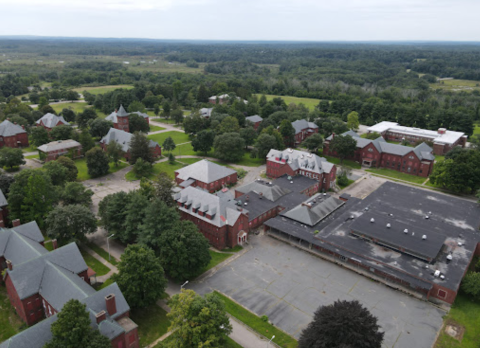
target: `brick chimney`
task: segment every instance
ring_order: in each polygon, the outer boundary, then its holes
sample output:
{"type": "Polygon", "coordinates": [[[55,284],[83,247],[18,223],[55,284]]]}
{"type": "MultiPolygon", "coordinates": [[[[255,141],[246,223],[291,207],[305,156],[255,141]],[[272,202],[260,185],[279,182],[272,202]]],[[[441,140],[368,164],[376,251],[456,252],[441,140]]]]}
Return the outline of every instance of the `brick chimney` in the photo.
{"type": "Polygon", "coordinates": [[[5,224],[3,219],[1,220],[0,221],[0,227],[5,227],[5,224]]]}
{"type": "Polygon", "coordinates": [[[20,226],[21,222],[20,224],[20,219],[16,219],[12,221],[13,227],[15,227],[20,226]]]}
{"type": "Polygon", "coordinates": [[[106,319],[106,312],[103,310],[101,311],[96,314],[96,323],[99,324],[106,319]]]}
{"type": "Polygon", "coordinates": [[[13,270],[13,265],[11,261],[10,260],[6,260],[6,264],[8,268],[8,270],[11,270],[9,271],[13,270]]]}
{"type": "Polygon", "coordinates": [[[109,315],[113,315],[117,312],[116,305],[115,295],[114,294],[110,294],[105,297],[106,304],[106,308],[109,315]]]}
{"type": "Polygon", "coordinates": [[[56,250],[58,246],[58,244],[57,239],[53,239],[52,242],[53,250],[56,250]]]}

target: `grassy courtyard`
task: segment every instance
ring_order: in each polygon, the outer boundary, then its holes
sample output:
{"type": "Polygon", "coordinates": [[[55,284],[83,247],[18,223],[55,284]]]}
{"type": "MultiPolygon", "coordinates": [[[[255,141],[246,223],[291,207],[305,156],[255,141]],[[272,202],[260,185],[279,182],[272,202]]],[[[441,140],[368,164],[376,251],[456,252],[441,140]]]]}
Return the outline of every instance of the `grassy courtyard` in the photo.
{"type": "Polygon", "coordinates": [[[20,318],[16,313],[14,309],[11,304],[6,292],[6,288],[4,286],[0,286],[0,342],[2,342],[13,336],[19,332],[27,326],[22,322],[20,318]]]}
{"type": "Polygon", "coordinates": [[[423,177],[399,172],[395,170],[384,168],[372,168],[370,169],[366,169],[366,171],[372,173],[372,174],[376,174],[388,177],[394,180],[400,180],[410,182],[416,184],[422,184],[428,179],[423,177]]]}
{"type": "Polygon", "coordinates": [[[199,274],[200,275],[204,273],[212,268],[216,267],[216,266],[230,257],[234,255],[231,254],[221,253],[210,250],[209,251],[211,258],[209,264],[200,271],[199,274]]]}
{"type": "Polygon", "coordinates": [[[150,344],[167,332],[170,325],[170,321],[167,317],[167,312],[158,306],[154,305],[146,308],[132,310],[131,314],[131,318],[138,326],[138,331],[140,347],[144,347],[150,344]]]}
{"type": "Polygon", "coordinates": [[[219,296],[224,301],[226,310],[230,314],[260,334],[268,338],[275,334],[274,342],[278,345],[287,348],[297,348],[297,341],[292,337],[283,331],[264,321],[259,317],[242,306],[215,290],[215,294],[219,296]]]}
{"type": "Polygon", "coordinates": [[[108,252],[99,246],[94,243],[90,242],[86,244],[88,245],[87,246],[103,258],[108,261],[113,265],[117,265],[119,261],[117,259],[110,255],[110,258],[108,252]]]}
{"type": "Polygon", "coordinates": [[[434,347],[437,348],[476,348],[479,346],[480,338],[480,316],[478,315],[480,312],[480,301],[476,300],[477,301],[472,300],[463,293],[459,293],[449,313],[444,318],[445,325],[453,324],[464,328],[465,329],[462,340],[459,341],[445,333],[443,328],[434,347]]]}
{"type": "Polygon", "coordinates": [[[148,126],[150,127],[150,132],[155,132],[165,130],[166,128],[158,126],[152,125],[148,126]]]}
{"type": "MultiPolygon", "coordinates": [[[[290,96],[272,95],[266,95],[267,101],[269,101],[275,98],[279,97],[283,99],[287,105],[288,105],[292,103],[298,104],[297,105],[301,103],[311,110],[312,110],[318,105],[321,100],[320,99],[308,98],[302,98],[290,96]]],[[[255,95],[259,98],[261,98],[262,94],[259,94],[255,95]]]]}
{"type": "Polygon", "coordinates": [[[86,263],[96,274],[98,276],[106,275],[109,271],[110,273],[110,268],[101,263],[101,262],[91,255],[86,251],[82,249],[81,248],[81,253],[86,263]]]}
{"type": "Polygon", "coordinates": [[[343,165],[354,169],[359,169],[361,168],[361,164],[350,160],[344,160],[342,165],[340,160],[340,159],[335,157],[329,156],[324,156],[320,154],[320,156],[326,158],[328,162],[335,164],[338,166],[343,165]]]}
{"type": "MultiPolygon", "coordinates": [[[[75,164],[78,170],[78,174],[77,179],[80,181],[84,181],[92,178],[90,176],[88,173],[88,170],[85,157],[81,159],[75,160],[75,164]]],[[[128,166],[129,166],[129,164],[124,162],[120,162],[117,167],[114,163],[109,163],[110,169],[108,174],[114,173],[128,166]]]]}

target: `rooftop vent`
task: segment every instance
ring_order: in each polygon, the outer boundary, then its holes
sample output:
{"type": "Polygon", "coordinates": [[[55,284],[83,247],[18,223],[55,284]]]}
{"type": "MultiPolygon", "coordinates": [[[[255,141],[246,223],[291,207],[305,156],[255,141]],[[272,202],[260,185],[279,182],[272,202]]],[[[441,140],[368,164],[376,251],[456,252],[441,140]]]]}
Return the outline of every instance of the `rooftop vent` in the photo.
{"type": "Polygon", "coordinates": [[[369,207],[367,207],[363,210],[368,211],[369,209],[369,207]]]}
{"type": "Polygon", "coordinates": [[[328,194],[324,193],[323,192],[323,196],[326,196],[328,194]]]}
{"type": "Polygon", "coordinates": [[[427,215],[426,214],[425,219],[429,219],[429,215],[427,215]]]}
{"type": "Polygon", "coordinates": [[[370,220],[371,223],[374,223],[375,221],[374,217],[373,219],[372,217],[370,220]]]}
{"type": "Polygon", "coordinates": [[[422,238],[422,240],[426,240],[427,239],[427,235],[423,235],[422,238]]]}
{"type": "Polygon", "coordinates": [[[293,181],[290,181],[290,184],[293,184],[293,181]]]}
{"type": "Polygon", "coordinates": [[[351,214],[350,219],[354,219],[354,215],[352,215],[351,214]]]}
{"type": "Polygon", "coordinates": [[[390,222],[389,224],[388,222],[386,225],[387,228],[390,228],[391,226],[390,222]]]}
{"type": "Polygon", "coordinates": [[[430,211],[429,210],[428,215],[432,215],[432,212],[430,211]]]}
{"type": "Polygon", "coordinates": [[[453,256],[450,254],[448,255],[446,256],[448,257],[446,257],[448,261],[452,261],[453,260],[453,256]]]}
{"type": "Polygon", "coordinates": [[[407,234],[408,233],[408,229],[404,229],[404,233],[407,234]]]}
{"type": "Polygon", "coordinates": [[[445,279],[445,276],[444,275],[440,275],[440,279],[443,280],[445,279]]]}
{"type": "Polygon", "coordinates": [[[391,213],[387,214],[391,217],[393,217],[393,214],[391,213]]]}
{"type": "Polygon", "coordinates": [[[247,206],[249,204],[246,202],[245,201],[244,206],[247,206]]]}
{"type": "Polygon", "coordinates": [[[463,244],[464,243],[458,242],[458,246],[462,246],[463,244]]]}
{"type": "Polygon", "coordinates": [[[439,277],[440,275],[440,271],[438,270],[437,269],[434,273],[434,277],[439,277]]]}
{"type": "Polygon", "coordinates": [[[272,185],[272,182],[269,182],[269,185],[272,185]]]}

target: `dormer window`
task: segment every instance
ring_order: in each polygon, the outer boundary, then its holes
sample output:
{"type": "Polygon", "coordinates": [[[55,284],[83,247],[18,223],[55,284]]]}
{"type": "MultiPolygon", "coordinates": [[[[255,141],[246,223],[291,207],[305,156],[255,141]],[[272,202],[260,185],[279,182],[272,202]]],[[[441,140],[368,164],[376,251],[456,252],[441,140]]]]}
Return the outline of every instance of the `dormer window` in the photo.
{"type": "Polygon", "coordinates": [[[373,152],[373,149],[371,148],[368,149],[369,152],[373,152]]]}

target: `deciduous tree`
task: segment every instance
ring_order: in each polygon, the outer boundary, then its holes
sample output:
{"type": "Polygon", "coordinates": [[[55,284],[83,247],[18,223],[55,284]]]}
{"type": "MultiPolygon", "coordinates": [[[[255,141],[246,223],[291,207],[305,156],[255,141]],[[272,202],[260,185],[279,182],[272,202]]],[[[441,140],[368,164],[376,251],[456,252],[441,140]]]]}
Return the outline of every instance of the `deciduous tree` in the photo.
{"type": "Polygon", "coordinates": [[[256,141],[255,145],[255,149],[258,157],[265,160],[268,153],[271,149],[275,149],[277,144],[277,142],[274,136],[267,134],[264,133],[259,136],[256,141]]]}
{"type": "Polygon", "coordinates": [[[293,146],[295,142],[295,130],[290,121],[286,119],[282,121],[281,121],[279,129],[279,131],[283,138],[283,140],[286,145],[293,146]]]}
{"type": "Polygon", "coordinates": [[[89,208],[92,204],[92,198],[93,194],[94,194],[92,190],[88,189],[82,184],[78,182],[67,182],[61,194],[61,199],[64,205],[71,205],[75,204],[82,205],[89,208]]]}
{"type": "Polygon", "coordinates": [[[97,229],[96,219],[91,210],[83,205],[73,204],[74,205],[58,206],[49,213],[46,219],[47,233],[52,239],[57,239],[63,243],[66,243],[72,241],[80,241],[85,240],[86,234],[94,233],[97,229]]]}
{"type": "Polygon", "coordinates": [[[98,148],[99,147],[94,147],[86,153],[86,159],[88,174],[93,178],[105,175],[109,172],[109,162],[108,158],[102,149],[98,148]]]}
{"type": "Polygon", "coordinates": [[[72,137],[72,127],[68,125],[60,125],[55,127],[50,131],[50,135],[53,140],[64,140],[71,139],[72,137]]]}
{"type": "Polygon", "coordinates": [[[140,132],[147,133],[150,131],[150,127],[146,119],[143,117],[139,115],[135,114],[131,114],[129,117],[129,130],[131,133],[140,132]]]}
{"type": "Polygon", "coordinates": [[[238,161],[242,158],[244,154],[245,142],[241,136],[237,133],[225,133],[215,137],[214,144],[215,156],[220,159],[229,162],[234,162],[238,161]]]}
{"type": "Polygon", "coordinates": [[[53,185],[58,186],[63,186],[66,182],[68,180],[69,174],[68,169],[60,163],[56,161],[48,161],[42,168],[50,177],[53,185]]]}
{"type": "Polygon", "coordinates": [[[75,164],[75,163],[72,159],[65,156],[61,156],[55,161],[65,167],[67,170],[67,181],[75,181],[77,178],[78,173],[78,169],[75,164]]]}
{"type": "Polygon", "coordinates": [[[50,140],[48,133],[46,129],[42,127],[33,127],[31,130],[30,138],[33,145],[37,146],[37,147],[47,143],[51,141],[50,140]]]}
{"type": "Polygon", "coordinates": [[[154,160],[152,152],[149,146],[149,140],[146,136],[141,133],[136,132],[132,137],[130,143],[130,163],[135,164],[138,158],[142,158],[143,160],[148,162],[153,163],[154,160]]]}
{"type": "Polygon", "coordinates": [[[118,266],[119,273],[113,275],[112,278],[118,285],[130,306],[134,308],[143,308],[155,304],[158,299],[160,299],[164,292],[167,284],[162,266],[159,260],[151,249],[143,245],[135,244],[127,247],[121,256],[121,260],[118,266]]]}
{"type": "Polygon", "coordinates": [[[107,146],[107,155],[110,161],[114,163],[116,167],[122,158],[123,158],[124,154],[122,145],[115,141],[111,141],[107,146]]]}
{"type": "Polygon", "coordinates": [[[357,130],[359,127],[359,116],[357,112],[355,111],[351,111],[347,116],[347,127],[352,130],[357,130]]]}
{"type": "Polygon", "coordinates": [[[342,164],[345,158],[354,156],[356,148],[356,140],[349,135],[341,136],[343,135],[336,135],[330,143],[330,149],[336,153],[340,159],[340,163],[342,164]]]}
{"type": "Polygon", "coordinates": [[[12,169],[13,167],[17,167],[26,163],[21,149],[17,148],[3,147],[0,151],[0,167],[8,167],[12,169]]]}
{"type": "Polygon", "coordinates": [[[195,152],[203,152],[206,157],[207,154],[211,149],[213,145],[215,137],[215,133],[211,130],[201,130],[193,140],[192,142],[192,146],[195,152]]]}
{"type": "Polygon", "coordinates": [[[163,150],[167,152],[171,152],[172,151],[176,148],[176,144],[175,143],[171,137],[167,137],[164,141],[162,145],[163,150]]]}
{"type": "Polygon", "coordinates": [[[317,133],[315,133],[310,136],[302,142],[302,146],[306,148],[311,152],[315,152],[321,147],[323,143],[323,139],[321,135],[317,133]]]}
{"type": "Polygon", "coordinates": [[[109,132],[110,128],[113,128],[113,123],[110,121],[104,119],[98,118],[95,119],[89,122],[90,132],[93,138],[94,137],[102,138],[103,137],[109,132]]]}
{"type": "Polygon", "coordinates": [[[245,127],[247,128],[242,128],[240,131],[240,136],[244,139],[246,147],[247,147],[254,144],[256,139],[258,135],[254,128],[252,127],[245,127]]]}

